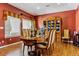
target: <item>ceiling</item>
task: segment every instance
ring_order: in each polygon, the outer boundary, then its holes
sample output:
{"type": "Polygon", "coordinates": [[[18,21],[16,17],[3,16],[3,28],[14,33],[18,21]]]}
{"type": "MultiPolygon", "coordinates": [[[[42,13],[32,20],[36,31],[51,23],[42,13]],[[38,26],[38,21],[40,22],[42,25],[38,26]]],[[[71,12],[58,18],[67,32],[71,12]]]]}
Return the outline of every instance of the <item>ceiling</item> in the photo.
{"type": "Polygon", "coordinates": [[[76,9],[78,6],[78,4],[74,3],[9,3],[9,4],[14,6],[22,10],[24,10],[24,11],[29,13],[33,15],[41,15],[51,13],[59,12],[63,11],[72,10],[76,9]]]}

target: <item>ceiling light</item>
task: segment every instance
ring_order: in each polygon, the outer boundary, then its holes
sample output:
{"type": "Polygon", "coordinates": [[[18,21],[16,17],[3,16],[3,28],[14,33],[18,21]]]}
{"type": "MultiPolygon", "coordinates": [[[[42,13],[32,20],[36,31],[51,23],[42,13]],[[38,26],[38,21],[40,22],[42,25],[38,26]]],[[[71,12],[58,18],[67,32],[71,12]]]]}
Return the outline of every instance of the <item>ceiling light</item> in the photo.
{"type": "Polygon", "coordinates": [[[62,3],[57,3],[57,5],[60,5],[62,3]]]}
{"type": "Polygon", "coordinates": [[[50,7],[50,5],[46,5],[46,7],[50,7]]]}
{"type": "Polygon", "coordinates": [[[41,8],[39,7],[35,8],[39,10],[41,8]]]}

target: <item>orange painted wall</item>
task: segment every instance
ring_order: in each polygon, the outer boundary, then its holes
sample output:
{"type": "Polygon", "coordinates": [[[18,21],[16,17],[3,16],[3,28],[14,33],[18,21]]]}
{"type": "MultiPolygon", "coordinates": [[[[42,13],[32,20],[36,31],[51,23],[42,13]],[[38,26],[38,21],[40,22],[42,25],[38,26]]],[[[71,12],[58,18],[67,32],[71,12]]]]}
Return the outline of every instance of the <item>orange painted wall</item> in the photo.
{"type": "Polygon", "coordinates": [[[39,28],[43,26],[43,21],[50,17],[61,17],[62,19],[62,30],[66,28],[68,28],[71,32],[70,31],[72,37],[74,30],[75,32],[76,25],[75,27],[76,19],[76,10],[72,10],[68,11],[60,12],[48,14],[39,16],[35,16],[37,17],[37,21],[38,25],[37,27],[39,28]]]}
{"type": "MultiPolygon", "coordinates": [[[[21,10],[17,8],[6,3],[0,3],[0,27],[4,27],[5,24],[4,23],[5,20],[3,18],[3,12],[4,10],[9,11],[15,13],[19,15],[22,13],[23,14],[22,17],[24,18],[28,18],[29,19],[33,18],[33,15],[29,14],[28,13],[21,10]]],[[[17,37],[12,38],[12,40],[10,40],[10,38],[5,39],[4,36],[5,36],[4,29],[0,29],[0,45],[10,44],[8,43],[19,41],[19,38],[17,37]],[[2,41],[3,41],[3,42],[2,43],[2,41]]]]}
{"type": "MultiPolygon", "coordinates": [[[[3,27],[4,25],[3,20],[3,16],[2,13],[3,15],[2,9],[3,11],[3,6],[4,5],[0,4],[0,27],[3,27]]],[[[0,29],[0,39],[1,41],[4,37],[4,33],[3,29],[0,29]]]]}
{"type": "Polygon", "coordinates": [[[79,5],[76,11],[76,31],[79,31],[79,5]]]}

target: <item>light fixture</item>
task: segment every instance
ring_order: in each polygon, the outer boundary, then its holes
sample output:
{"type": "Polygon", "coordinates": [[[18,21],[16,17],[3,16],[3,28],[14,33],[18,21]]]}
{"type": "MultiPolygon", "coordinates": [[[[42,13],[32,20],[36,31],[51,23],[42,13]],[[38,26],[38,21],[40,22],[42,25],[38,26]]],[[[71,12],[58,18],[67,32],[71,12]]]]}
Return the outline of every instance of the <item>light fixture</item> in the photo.
{"type": "Polygon", "coordinates": [[[50,7],[49,3],[47,6],[46,4],[46,7],[50,7]]]}
{"type": "Polygon", "coordinates": [[[57,3],[57,5],[60,5],[62,3],[57,3]]]}
{"type": "Polygon", "coordinates": [[[41,8],[39,6],[35,8],[39,10],[41,8]]]}

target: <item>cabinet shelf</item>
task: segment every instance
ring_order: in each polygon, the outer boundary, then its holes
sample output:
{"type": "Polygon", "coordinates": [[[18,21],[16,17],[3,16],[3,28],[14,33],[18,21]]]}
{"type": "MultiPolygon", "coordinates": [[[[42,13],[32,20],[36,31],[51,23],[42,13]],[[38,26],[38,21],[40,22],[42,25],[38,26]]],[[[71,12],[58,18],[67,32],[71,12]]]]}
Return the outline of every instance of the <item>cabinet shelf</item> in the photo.
{"type": "Polygon", "coordinates": [[[61,31],[61,18],[53,17],[55,18],[47,21],[42,22],[44,23],[44,27],[47,27],[48,30],[52,29],[56,29],[57,31],[61,31]]]}

